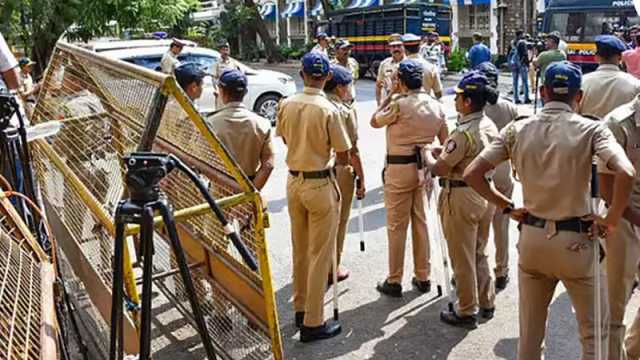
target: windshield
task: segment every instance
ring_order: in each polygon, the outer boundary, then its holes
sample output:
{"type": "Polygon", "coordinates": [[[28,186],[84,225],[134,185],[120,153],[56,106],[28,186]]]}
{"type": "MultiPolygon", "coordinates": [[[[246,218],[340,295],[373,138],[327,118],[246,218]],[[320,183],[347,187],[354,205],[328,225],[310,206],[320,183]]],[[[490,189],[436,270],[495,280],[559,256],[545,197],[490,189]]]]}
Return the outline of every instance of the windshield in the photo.
{"type": "Polygon", "coordinates": [[[610,11],[580,12],[560,12],[552,13],[548,23],[548,27],[547,32],[558,31],[563,39],[569,42],[594,42],[596,36],[607,33],[612,33],[614,29],[620,27],[628,29],[631,25],[640,24],[640,17],[632,10],[614,12],[610,11]]]}

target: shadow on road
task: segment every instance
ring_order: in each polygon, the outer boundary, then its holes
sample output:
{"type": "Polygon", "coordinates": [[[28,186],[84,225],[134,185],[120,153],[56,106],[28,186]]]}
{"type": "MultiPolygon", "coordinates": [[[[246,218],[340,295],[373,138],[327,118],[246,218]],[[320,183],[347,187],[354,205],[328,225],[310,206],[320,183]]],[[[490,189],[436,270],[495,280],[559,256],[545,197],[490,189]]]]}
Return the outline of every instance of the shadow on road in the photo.
{"type": "Polygon", "coordinates": [[[518,338],[503,338],[498,341],[494,348],[494,353],[499,359],[516,360],[517,358],[517,352],[518,338]]]}

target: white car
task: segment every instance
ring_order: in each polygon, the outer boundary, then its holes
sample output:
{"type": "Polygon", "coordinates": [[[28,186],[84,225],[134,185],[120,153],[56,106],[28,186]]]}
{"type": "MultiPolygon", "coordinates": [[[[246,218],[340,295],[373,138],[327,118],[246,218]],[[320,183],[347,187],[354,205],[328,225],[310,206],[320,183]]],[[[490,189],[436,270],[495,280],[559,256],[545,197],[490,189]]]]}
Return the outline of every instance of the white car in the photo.
{"type": "MultiPolygon", "coordinates": [[[[268,70],[255,70],[243,64],[241,70],[248,76],[248,92],[244,99],[243,103],[248,107],[275,124],[278,104],[281,98],[293,95],[297,89],[293,78],[285,74],[268,70]]],[[[126,61],[152,70],[159,71],[161,58],[169,49],[168,44],[157,46],[130,47],[123,45],[119,50],[96,49],[101,55],[126,61]]],[[[192,46],[185,46],[177,59],[182,63],[199,63],[207,73],[212,74],[215,64],[220,60],[220,55],[217,51],[205,48],[192,46]]],[[[195,102],[201,114],[211,112],[215,107],[215,101],[212,77],[207,76],[204,81],[203,95],[195,102]]]]}

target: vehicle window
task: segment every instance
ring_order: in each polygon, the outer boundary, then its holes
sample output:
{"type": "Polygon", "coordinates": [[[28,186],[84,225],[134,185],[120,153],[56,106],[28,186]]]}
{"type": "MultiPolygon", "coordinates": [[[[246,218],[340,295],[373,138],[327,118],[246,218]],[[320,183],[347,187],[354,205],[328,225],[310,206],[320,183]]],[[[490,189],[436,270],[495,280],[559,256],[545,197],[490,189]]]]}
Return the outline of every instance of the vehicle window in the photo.
{"type": "Polygon", "coordinates": [[[159,71],[160,67],[161,57],[152,56],[150,57],[142,57],[127,59],[122,59],[124,60],[146,68],[151,70],[158,71],[159,71]]]}
{"type": "Polygon", "coordinates": [[[218,60],[217,58],[210,56],[190,54],[186,56],[184,60],[180,59],[181,62],[191,62],[199,64],[207,73],[213,73],[214,67],[218,60]]]}
{"type": "Polygon", "coordinates": [[[577,12],[573,13],[554,13],[551,18],[551,23],[548,32],[557,31],[562,35],[560,36],[570,42],[581,40],[582,32],[584,25],[585,17],[585,13],[580,13],[577,12]]]}
{"type": "Polygon", "coordinates": [[[586,19],[585,25],[584,36],[583,41],[588,42],[595,42],[595,37],[604,33],[609,33],[613,30],[613,26],[621,23],[621,16],[617,14],[613,13],[609,13],[597,12],[594,13],[590,12],[586,19]]]}

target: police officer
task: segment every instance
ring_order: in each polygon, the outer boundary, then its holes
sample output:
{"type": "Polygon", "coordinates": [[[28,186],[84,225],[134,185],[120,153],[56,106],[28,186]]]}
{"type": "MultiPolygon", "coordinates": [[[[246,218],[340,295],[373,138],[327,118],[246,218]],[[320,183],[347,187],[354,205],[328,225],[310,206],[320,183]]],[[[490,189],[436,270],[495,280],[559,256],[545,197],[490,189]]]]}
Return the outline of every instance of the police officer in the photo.
{"type": "Polygon", "coordinates": [[[347,165],[351,144],[341,122],[339,110],[327,100],[322,90],[330,75],[328,56],[318,52],[312,51],[303,56],[301,73],[305,86],[303,92],[282,100],[278,111],[276,135],[281,136],[288,148],[286,162],[289,168],[289,175],[287,183],[287,198],[292,232],[294,305],[296,313],[296,324],[301,327],[300,341],[305,342],[329,338],[340,334],[341,328],[337,322],[324,322],[323,312],[324,294],[327,284],[327,276],[331,267],[332,253],[335,249],[340,207],[340,194],[331,169],[332,151],[336,152],[336,165],[347,165]]]}
{"type": "MultiPolygon", "coordinates": [[[[341,114],[341,120],[351,142],[352,147],[349,153],[349,160],[346,165],[336,165],[336,179],[340,189],[342,200],[337,238],[337,263],[339,267],[343,249],[347,226],[349,221],[351,208],[354,192],[355,190],[359,198],[363,198],[365,194],[364,177],[363,170],[357,143],[358,138],[357,131],[357,117],[355,109],[352,105],[351,88],[353,83],[353,79],[349,70],[343,66],[332,64],[331,67],[332,77],[325,85],[324,89],[328,99],[338,108],[341,114]],[[359,189],[354,189],[355,177],[359,178],[359,189]]],[[[348,278],[349,274],[347,270],[338,268],[337,280],[340,282],[348,278]]],[[[331,274],[329,277],[329,284],[333,281],[331,274]]]]}
{"type": "Polygon", "coordinates": [[[486,319],[491,319],[495,311],[495,291],[487,259],[486,249],[491,221],[495,209],[461,179],[466,166],[499,134],[495,124],[482,113],[486,103],[487,94],[493,91],[487,78],[479,71],[472,71],[465,75],[455,89],[456,94],[455,103],[459,115],[458,126],[444,142],[444,148],[435,152],[439,159],[430,165],[433,174],[440,176],[439,183],[443,189],[439,199],[439,212],[456,281],[456,290],[458,298],[457,308],[452,311],[448,310],[441,312],[440,318],[445,323],[474,330],[478,323],[476,312],[480,309],[480,316],[486,319]]]}
{"type": "MultiPolygon", "coordinates": [[[[617,230],[605,243],[607,256],[605,257],[608,288],[608,297],[610,308],[609,359],[617,360],[625,357],[623,342],[625,331],[624,318],[625,308],[630,297],[640,254],[637,231],[634,225],[626,219],[622,219],[619,223],[617,230]]],[[[637,174],[640,165],[638,161],[640,153],[640,113],[636,113],[640,105],[640,97],[637,96],[633,101],[619,107],[605,117],[605,122],[636,167],[637,174]]],[[[598,169],[600,176],[600,195],[609,205],[612,200],[613,178],[612,173],[603,162],[598,162],[598,169]]],[[[640,324],[637,320],[631,329],[627,349],[630,359],[638,359],[640,355],[640,324]]],[[[636,178],[628,210],[638,212],[640,208],[640,179],[636,178]]]]}
{"type": "Polygon", "coordinates": [[[174,70],[179,64],[178,56],[182,51],[185,43],[179,39],[174,38],[170,46],[169,50],[165,53],[161,59],[160,66],[162,72],[168,74],[173,74],[174,70]]]}
{"type": "Polygon", "coordinates": [[[323,54],[328,57],[329,55],[329,40],[328,35],[324,32],[318,32],[316,36],[316,40],[317,44],[313,47],[311,51],[318,52],[322,53],[323,54]]]}
{"type": "Polygon", "coordinates": [[[419,54],[420,41],[420,37],[410,33],[401,36],[407,59],[412,59],[420,63],[423,67],[423,87],[426,92],[431,95],[432,94],[436,99],[440,99],[442,96],[442,86],[436,66],[428,61],[424,60],[419,54]]]}
{"type": "MultiPolygon", "coordinates": [[[[223,40],[218,43],[217,48],[222,58],[217,62],[213,71],[213,75],[214,85],[217,84],[223,72],[228,69],[236,69],[240,70],[240,66],[238,62],[234,59],[230,57],[230,46],[227,40],[223,40]]],[[[215,91],[216,99],[216,109],[221,108],[223,105],[221,98],[217,90],[215,91]]]]}
{"type": "Polygon", "coordinates": [[[189,98],[194,101],[200,98],[203,90],[203,80],[206,74],[198,64],[194,63],[186,63],[179,66],[175,70],[175,74],[176,80],[189,98]]]}
{"type": "MultiPolygon", "coordinates": [[[[494,269],[496,290],[501,290],[505,289],[509,280],[509,217],[501,212],[500,209],[496,209],[492,222],[496,252],[495,256],[496,268],[494,269]]],[[[512,102],[500,97],[497,91],[487,97],[487,104],[484,109],[485,115],[494,122],[498,130],[502,130],[506,125],[518,118],[518,111],[516,106],[512,102]]],[[[495,185],[498,190],[507,197],[511,198],[513,192],[514,184],[511,175],[511,168],[509,162],[504,162],[496,167],[493,179],[495,185]]],[[[497,68],[490,62],[485,62],[478,65],[476,69],[484,74],[489,81],[490,86],[497,90],[499,73],[497,68]]]]}
{"type": "Polygon", "coordinates": [[[395,85],[393,83],[394,73],[396,72],[401,61],[405,59],[405,52],[402,43],[400,34],[392,34],[389,38],[388,46],[391,56],[382,61],[379,66],[376,81],[376,100],[378,105],[380,105],[384,99],[388,97],[395,85]]]}
{"type": "Polygon", "coordinates": [[[271,125],[269,121],[250,110],[242,103],[247,91],[248,80],[244,73],[236,69],[230,69],[223,72],[218,83],[219,94],[223,107],[205,119],[210,128],[217,136],[258,190],[262,189],[266,183],[273,169],[274,163],[274,158],[271,140],[271,125]]]}
{"type": "MultiPolygon", "coordinates": [[[[541,359],[548,309],[558,282],[562,281],[571,299],[576,316],[582,348],[582,359],[594,359],[594,274],[593,269],[594,241],[589,234],[593,224],[587,216],[591,213],[589,196],[592,161],[594,154],[615,172],[613,198],[607,216],[603,219],[597,217],[597,222],[607,233],[614,231],[626,206],[635,172],[634,168],[609,130],[598,122],[579,116],[574,112],[581,98],[581,70],[575,65],[565,61],[551,64],[547,69],[541,93],[545,104],[541,112],[525,120],[513,122],[502,131],[499,137],[468,166],[464,177],[465,181],[484,197],[522,224],[519,242],[519,311],[520,315],[519,360],[541,359]],[[491,187],[484,177],[486,172],[509,158],[522,183],[524,207],[516,209],[511,200],[491,187]]],[[[605,352],[609,329],[603,326],[601,339],[605,352]]],[[[602,313],[607,315],[607,301],[602,292],[602,313]]]]}
{"type": "Polygon", "coordinates": [[[336,42],[335,47],[335,57],[332,61],[332,64],[336,64],[340,65],[349,70],[350,73],[353,79],[351,86],[352,92],[352,99],[355,100],[356,96],[356,89],[355,84],[359,77],[360,70],[358,61],[354,58],[350,56],[353,45],[346,39],[341,39],[336,42]]]}
{"type": "Polygon", "coordinates": [[[596,55],[599,65],[597,70],[584,76],[582,88],[584,94],[579,106],[579,113],[586,116],[593,116],[600,119],[619,106],[629,102],[640,92],[640,81],[631,75],[620,70],[619,66],[622,52],[626,50],[625,44],[618,38],[612,35],[601,35],[596,38],[596,55]]]}
{"type": "Polygon", "coordinates": [[[411,282],[419,291],[425,293],[430,291],[430,253],[424,205],[425,197],[424,175],[420,161],[421,148],[432,143],[437,136],[441,142],[447,137],[447,128],[444,114],[439,102],[422,90],[423,68],[421,63],[411,59],[405,59],[399,65],[395,82],[396,86],[374,114],[370,125],[375,128],[386,127],[387,149],[386,165],[384,175],[384,197],[387,214],[387,232],[389,244],[389,274],[386,280],[377,286],[378,291],[389,296],[398,297],[402,296],[402,281],[407,230],[410,221],[412,233],[414,265],[414,277],[411,282]]]}

